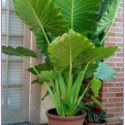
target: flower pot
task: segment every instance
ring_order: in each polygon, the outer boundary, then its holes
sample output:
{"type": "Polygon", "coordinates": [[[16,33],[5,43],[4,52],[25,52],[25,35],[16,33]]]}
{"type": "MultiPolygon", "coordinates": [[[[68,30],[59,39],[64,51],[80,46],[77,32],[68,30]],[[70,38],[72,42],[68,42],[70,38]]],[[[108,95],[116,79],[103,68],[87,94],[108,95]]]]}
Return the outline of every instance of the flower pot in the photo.
{"type": "Polygon", "coordinates": [[[106,122],[102,123],[91,123],[85,122],[85,124],[83,125],[107,125],[107,123],[106,122]]]}
{"type": "Polygon", "coordinates": [[[80,111],[80,115],[72,116],[65,117],[63,116],[58,116],[56,112],[56,109],[50,109],[46,112],[48,119],[49,125],[83,125],[86,115],[86,112],[84,111],[80,111]]]}

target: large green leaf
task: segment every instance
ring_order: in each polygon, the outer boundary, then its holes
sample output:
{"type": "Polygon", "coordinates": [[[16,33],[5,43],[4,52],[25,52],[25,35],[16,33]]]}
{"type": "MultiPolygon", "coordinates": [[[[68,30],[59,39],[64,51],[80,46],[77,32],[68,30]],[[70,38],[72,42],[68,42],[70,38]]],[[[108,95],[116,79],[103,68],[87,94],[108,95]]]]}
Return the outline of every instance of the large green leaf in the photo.
{"type": "Polygon", "coordinates": [[[96,25],[97,12],[99,11],[100,5],[102,0],[54,0],[56,3],[61,9],[62,13],[64,16],[68,21],[70,25],[70,28],[78,32],[82,33],[93,29],[96,25]]]}
{"type": "Polygon", "coordinates": [[[41,71],[40,73],[40,77],[39,77],[41,81],[50,81],[55,79],[57,75],[57,73],[52,70],[48,71],[41,71]]]}
{"type": "Polygon", "coordinates": [[[68,65],[69,67],[70,63],[74,63],[73,62],[77,56],[88,49],[90,49],[94,47],[94,43],[93,45],[88,39],[77,33],[72,30],[70,30],[69,33],[66,33],[62,35],[62,36],[55,39],[49,46],[48,50],[49,56],[52,62],[57,69],[65,69],[68,65]]]}
{"type": "Polygon", "coordinates": [[[22,56],[30,56],[28,57],[32,56],[30,57],[36,57],[36,53],[33,51],[23,47],[19,46],[15,48],[11,47],[12,46],[6,47],[7,46],[2,46],[2,52],[5,54],[9,55],[22,56]]]}
{"type": "Polygon", "coordinates": [[[106,27],[114,22],[120,3],[120,0],[108,0],[107,4],[105,4],[105,0],[103,3],[102,1],[102,7],[103,11],[101,15],[101,17],[98,23],[97,24],[96,34],[100,34],[106,27]]]}
{"type": "Polygon", "coordinates": [[[90,82],[91,83],[91,87],[90,85],[92,91],[94,95],[94,97],[98,97],[99,91],[101,88],[102,82],[98,79],[94,77],[90,82]]]}
{"type": "Polygon", "coordinates": [[[84,64],[89,62],[90,63],[94,62],[95,61],[99,61],[103,60],[103,59],[113,55],[114,53],[117,49],[117,47],[104,47],[106,48],[102,47],[98,47],[100,48],[94,48],[87,51],[83,53],[77,58],[76,63],[79,64],[84,64]]]}
{"type": "Polygon", "coordinates": [[[59,35],[67,31],[68,29],[68,28],[67,24],[65,20],[58,9],[54,6],[54,4],[52,0],[12,0],[14,1],[14,5],[16,13],[23,21],[24,23],[28,25],[30,29],[36,33],[37,32],[41,30],[44,34],[45,36],[45,31],[50,32],[54,35],[59,35]]]}
{"type": "Polygon", "coordinates": [[[100,62],[99,65],[94,74],[95,77],[102,80],[112,80],[116,74],[116,71],[106,64],[102,62],[100,62]]]}
{"type": "Polygon", "coordinates": [[[90,63],[85,74],[85,79],[88,79],[92,77],[94,72],[95,72],[98,66],[98,64],[94,62],[95,63],[90,63]]]}
{"type": "Polygon", "coordinates": [[[97,20],[98,20],[97,23],[96,28],[88,32],[88,34],[87,34],[89,39],[97,46],[102,46],[105,39],[108,34],[109,31],[112,25],[113,24],[116,17],[116,13],[117,14],[120,3],[120,0],[103,0],[100,7],[99,16],[97,20]]]}
{"type": "Polygon", "coordinates": [[[53,66],[49,64],[45,63],[41,63],[43,64],[39,64],[35,66],[28,69],[28,71],[36,75],[37,75],[36,70],[35,72],[36,69],[39,74],[41,71],[48,71],[53,70],[53,66]],[[34,69],[35,67],[35,70],[34,69]]]}

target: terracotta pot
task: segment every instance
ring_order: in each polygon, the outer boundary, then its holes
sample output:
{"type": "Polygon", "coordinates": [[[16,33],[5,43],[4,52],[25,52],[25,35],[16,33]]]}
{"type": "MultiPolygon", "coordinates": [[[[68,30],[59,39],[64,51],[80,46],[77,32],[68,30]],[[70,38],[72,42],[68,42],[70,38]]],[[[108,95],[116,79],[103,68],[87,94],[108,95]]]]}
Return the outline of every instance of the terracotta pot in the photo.
{"type": "Polygon", "coordinates": [[[50,109],[46,112],[48,119],[49,125],[83,125],[86,115],[86,112],[85,111],[81,111],[81,115],[73,116],[70,117],[70,116],[67,117],[59,116],[52,112],[56,112],[56,109],[50,109]]]}
{"type": "Polygon", "coordinates": [[[85,125],[107,125],[107,123],[91,123],[85,122],[85,125]]]}

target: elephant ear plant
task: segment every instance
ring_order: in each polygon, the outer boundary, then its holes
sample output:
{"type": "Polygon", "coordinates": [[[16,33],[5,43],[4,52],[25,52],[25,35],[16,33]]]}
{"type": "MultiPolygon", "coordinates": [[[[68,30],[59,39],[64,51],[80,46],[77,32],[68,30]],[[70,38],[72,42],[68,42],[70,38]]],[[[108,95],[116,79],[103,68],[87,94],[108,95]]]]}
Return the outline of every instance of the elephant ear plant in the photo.
{"type": "MultiPolygon", "coordinates": [[[[33,66],[28,70],[35,75],[36,75],[37,79],[32,82],[42,83],[46,86],[55,106],[58,116],[75,116],[81,108],[82,100],[91,85],[92,90],[96,93],[96,87],[91,82],[84,90],[80,95],[81,86],[88,68],[96,62],[99,62],[104,59],[114,54],[118,47],[102,47],[104,46],[97,47],[96,45],[90,37],[91,32],[97,29],[98,25],[101,26],[102,20],[99,25],[97,22],[97,17],[99,16],[100,8],[102,4],[102,0],[68,0],[13,0],[16,13],[29,28],[33,32],[36,37],[36,41],[37,47],[46,58],[47,59],[45,63],[42,63],[36,66],[33,66]]],[[[25,56],[31,56],[37,58],[37,54],[33,51],[22,47],[16,47],[18,48],[7,47],[3,46],[3,52],[10,55],[25,56]],[[24,51],[20,51],[21,48],[24,51]]],[[[95,76],[98,76],[99,67],[95,72],[95,76]]]]}
{"type": "MultiPolygon", "coordinates": [[[[82,93],[83,94],[79,95],[80,90],[85,73],[88,66],[95,61],[100,60],[101,60],[110,56],[116,51],[117,47],[111,47],[103,48],[105,47],[96,48],[94,44],[85,37],[77,33],[72,30],[69,30],[69,32],[65,33],[61,36],[57,37],[56,39],[52,41],[52,43],[48,45],[48,54],[50,61],[53,66],[53,69],[44,71],[38,71],[37,68],[33,67],[33,69],[36,73],[40,81],[43,81],[49,92],[57,111],[58,115],[65,116],[74,116],[80,109],[81,101],[88,89],[91,84],[91,82],[82,93]],[[80,71],[77,71],[79,67],[80,67],[80,71]]],[[[94,88],[96,86],[93,86],[93,90],[94,88]]]]}

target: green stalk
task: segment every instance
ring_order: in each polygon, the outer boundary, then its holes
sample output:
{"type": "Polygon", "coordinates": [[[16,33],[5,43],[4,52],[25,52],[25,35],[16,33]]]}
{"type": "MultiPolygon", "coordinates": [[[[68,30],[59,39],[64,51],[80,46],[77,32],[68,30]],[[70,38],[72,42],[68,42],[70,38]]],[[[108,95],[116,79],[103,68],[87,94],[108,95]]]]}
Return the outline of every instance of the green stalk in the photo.
{"type": "Polygon", "coordinates": [[[82,95],[80,97],[78,102],[80,102],[84,96],[86,92],[87,92],[89,88],[91,83],[89,83],[82,95]]]}
{"type": "Polygon", "coordinates": [[[73,29],[73,20],[74,14],[73,16],[74,10],[73,12],[74,6],[73,7],[74,4],[74,0],[72,0],[72,4],[71,13],[71,29],[73,29]]]}
{"type": "Polygon", "coordinates": [[[69,73],[69,79],[67,87],[67,101],[69,97],[70,96],[70,92],[72,84],[72,56],[71,45],[71,41],[70,43],[70,60],[69,73]]]}
{"type": "Polygon", "coordinates": [[[45,38],[49,46],[50,42],[46,33],[42,25],[41,28],[43,32],[45,38]]]}

